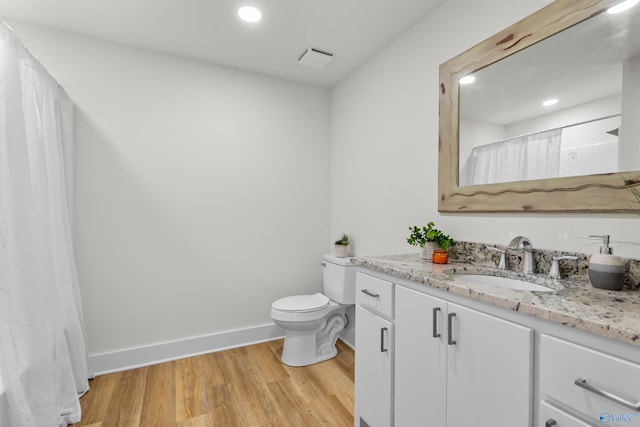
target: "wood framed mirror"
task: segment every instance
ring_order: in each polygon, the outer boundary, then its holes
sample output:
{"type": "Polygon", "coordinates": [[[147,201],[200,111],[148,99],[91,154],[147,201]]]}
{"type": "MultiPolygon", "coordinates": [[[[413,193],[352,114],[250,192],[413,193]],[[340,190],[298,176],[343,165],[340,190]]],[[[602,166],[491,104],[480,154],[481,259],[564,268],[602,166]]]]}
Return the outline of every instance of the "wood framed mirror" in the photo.
{"type": "MultiPolygon", "coordinates": [[[[640,12],[636,11],[631,15],[617,14],[616,21],[608,21],[608,9],[619,4],[621,0],[557,0],[544,8],[441,65],[439,95],[439,191],[438,210],[445,212],[640,212],[640,156],[640,57],[639,46],[624,46],[627,40],[640,40],[640,12]],[[609,128],[606,134],[616,151],[613,169],[594,173],[578,171],[570,177],[557,172],[556,158],[551,162],[556,171],[542,177],[507,178],[503,181],[487,180],[470,180],[464,167],[470,152],[460,134],[476,137],[484,132],[464,121],[476,110],[486,110],[482,120],[498,124],[503,136],[479,145],[502,144],[513,139],[504,129],[524,135],[540,134],[550,129],[523,130],[522,123],[541,122],[531,118],[505,119],[488,113],[502,97],[501,93],[512,94],[505,109],[514,114],[528,103],[539,103],[536,97],[546,96],[547,89],[552,88],[561,92],[571,86],[575,96],[588,91],[577,83],[590,66],[581,61],[599,56],[603,61],[594,67],[598,83],[584,83],[590,88],[615,80],[619,87],[617,95],[604,90],[591,97],[598,97],[598,101],[610,97],[620,100],[597,112],[598,117],[573,118],[571,123],[565,122],[552,128],[567,133],[566,128],[598,121],[609,128]],[[535,69],[529,67],[519,68],[518,58],[528,58],[529,62],[555,56],[554,66],[570,55],[562,51],[563,39],[573,39],[577,45],[563,47],[571,52],[586,49],[575,58],[573,74],[562,76],[560,71],[552,70],[550,79],[540,84],[538,78],[550,66],[542,63],[535,69]],[[479,100],[463,92],[459,79],[470,75],[486,77],[493,75],[492,87],[506,85],[502,92],[487,92],[479,100]],[[603,66],[610,66],[611,58],[607,58],[613,44],[623,46],[620,63],[616,65],[620,76],[613,78],[606,77],[603,66]],[[611,35],[605,37],[598,33],[591,42],[581,31],[593,27],[611,29],[611,35]],[[520,80],[519,86],[507,87],[508,80],[520,80]]],[[[604,157],[598,154],[597,143],[583,152],[589,152],[596,167],[604,167],[604,157]]],[[[584,99],[558,105],[554,111],[573,112],[577,104],[588,105],[584,99]]],[[[578,150],[562,149],[555,142],[552,149],[554,156],[577,156],[578,150]]],[[[552,113],[546,111],[539,116],[551,117],[552,113]]],[[[578,137],[586,145],[586,138],[578,137]]],[[[639,4],[632,9],[640,10],[639,4]]],[[[473,170],[480,168],[474,164],[473,170]]]]}

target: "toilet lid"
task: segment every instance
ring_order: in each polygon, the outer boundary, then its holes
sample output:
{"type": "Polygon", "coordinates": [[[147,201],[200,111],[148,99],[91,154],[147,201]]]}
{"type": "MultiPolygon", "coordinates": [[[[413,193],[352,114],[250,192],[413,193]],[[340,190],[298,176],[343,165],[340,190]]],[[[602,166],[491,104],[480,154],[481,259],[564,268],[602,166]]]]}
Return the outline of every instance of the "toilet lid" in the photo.
{"type": "Polygon", "coordinates": [[[272,308],[282,311],[297,312],[307,312],[320,310],[328,306],[330,301],[328,297],[320,293],[318,293],[311,295],[298,295],[287,297],[277,300],[272,304],[272,308]]]}

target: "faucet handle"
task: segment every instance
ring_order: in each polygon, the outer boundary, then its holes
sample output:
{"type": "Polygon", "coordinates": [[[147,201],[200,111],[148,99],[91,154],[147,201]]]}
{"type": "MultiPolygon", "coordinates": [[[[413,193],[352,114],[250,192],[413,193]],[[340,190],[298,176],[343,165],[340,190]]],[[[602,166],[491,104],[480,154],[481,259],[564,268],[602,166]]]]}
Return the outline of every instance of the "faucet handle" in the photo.
{"type": "Polygon", "coordinates": [[[497,268],[500,270],[507,270],[506,251],[505,249],[501,249],[496,247],[491,247],[487,246],[487,249],[493,251],[499,252],[501,253],[499,262],[498,263],[497,268]]]}
{"type": "Polygon", "coordinates": [[[552,257],[552,264],[549,272],[548,277],[552,279],[559,279],[561,278],[559,266],[559,261],[564,260],[576,260],[580,257],[574,256],[556,256],[552,257]]]}

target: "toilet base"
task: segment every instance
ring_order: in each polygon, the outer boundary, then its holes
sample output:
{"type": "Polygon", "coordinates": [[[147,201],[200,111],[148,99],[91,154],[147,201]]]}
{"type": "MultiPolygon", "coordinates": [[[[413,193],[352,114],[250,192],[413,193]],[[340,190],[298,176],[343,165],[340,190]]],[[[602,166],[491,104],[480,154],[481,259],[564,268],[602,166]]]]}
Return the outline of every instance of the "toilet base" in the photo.
{"type": "Polygon", "coordinates": [[[333,358],[337,355],[337,350],[334,342],[334,348],[324,354],[318,355],[316,353],[315,335],[307,336],[300,335],[294,336],[296,331],[287,331],[281,357],[282,362],[289,366],[297,367],[310,365],[333,358]]]}
{"type": "Polygon", "coordinates": [[[281,359],[284,364],[295,367],[305,366],[321,362],[332,358],[337,355],[337,349],[335,345],[339,334],[344,328],[346,324],[344,314],[344,310],[339,310],[339,312],[329,316],[323,326],[316,331],[294,330],[286,329],[285,339],[281,359]]]}

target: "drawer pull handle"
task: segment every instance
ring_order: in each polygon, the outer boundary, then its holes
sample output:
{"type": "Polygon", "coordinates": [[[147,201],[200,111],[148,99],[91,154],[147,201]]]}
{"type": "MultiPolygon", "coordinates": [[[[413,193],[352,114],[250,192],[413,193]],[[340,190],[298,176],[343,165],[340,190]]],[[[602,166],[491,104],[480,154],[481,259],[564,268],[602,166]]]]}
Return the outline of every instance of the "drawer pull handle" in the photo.
{"type": "Polygon", "coordinates": [[[362,289],[361,292],[365,294],[374,298],[378,298],[381,296],[378,294],[376,294],[366,289],[362,289]]]}
{"type": "Polygon", "coordinates": [[[599,389],[587,383],[586,379],[580,378],[574,381],[574,384],[593,393],[633,410],[637,412],[640,411],[640,402],[631,402],[623,398],[617,396],[611,393],[604,390],[599,389]]]}
{"type": "Polygon", "coordinates": [[[557,421],[551,418],[547,420],[545,424],[545,427],[552,427],[556,425],[557,425],[557,421]]]}
{"type": "Polygon", "coordinates": [[[452,337],[453,330],[452,329],[452,320],[456,315],[456,313],[449,313],[448,316],[448,345],[453,345],[457,344],[456,340],[453,340],[452,337]]]}
{"type": "Polygon", "coordinates": [[[441,309],[440,307],[437,307],[433,308],[433,327],[432,325],[433,338],[438,338],[442,335],[438,333],[437,322],[437,314],[441,309]]]}
{"type": "Polygon", "coordinates": [[[384,341],[385,332],[389,329],[385,327],[383,328],[381,328],[380,337],[380,351],[383,352],[387,352],[388,350],[389,349],[385,348],[384,341]]]}

